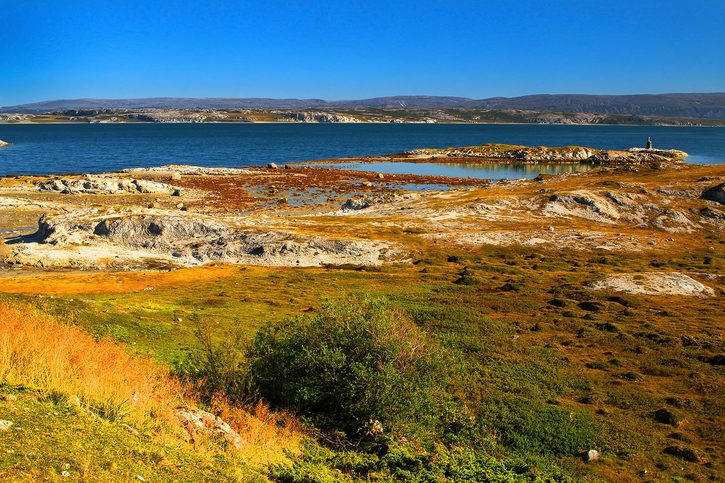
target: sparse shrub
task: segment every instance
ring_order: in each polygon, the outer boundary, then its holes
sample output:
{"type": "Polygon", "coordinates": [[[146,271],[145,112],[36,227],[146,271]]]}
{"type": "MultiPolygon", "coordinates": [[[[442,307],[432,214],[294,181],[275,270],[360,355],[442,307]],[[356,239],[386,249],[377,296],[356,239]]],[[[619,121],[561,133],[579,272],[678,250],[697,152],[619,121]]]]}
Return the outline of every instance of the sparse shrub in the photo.
{"type": "Polygon", "coordinates": [[[593,301],[584,301],[577,304],[580,309],[592,312],[598,312],[602,310],[603,308],[603,304],[593,301]]]}
{"type": "Polygon", "coordinates": [[[680,418],[672,411],[666,408],[660,408],[653,413],[654,420],[660,423],[670,425],[675,427],[680,424],[680,418]]]}
{"type": "Polygon", "coordinates": [[[663,453],[682,459],[686,461],[695,463],[700,461],[700,457],[694,449],[689,448],[685,448],[678,446],[669,446],[664,449],[663,453]]]}
{"type": "Polygon", "coordinates": [[[391,308],[382,301],[348,301],[334,305],[326,304],[319,315],[301,317],[266,326],[258,332],[248,352],[252,381],[263,397],[276,406],[288,407],[309,418],[322,429],[343,431],[349,436],[364,436],[365,426],[371,420],[381,421],[385,432],[415,432],[424,428],[431,430],[437,427],[453,408],[447,386],[454,360],[451,355],[411,322],[405,314],[391,308]]]}
{"type": "Polygon", "coordinates": [[[617,325],[610,322],[603,322],[605,323],[600,323],[596,324],[596,328],[601,331],[617,333],[621,331],[617,325]]]}
{"type": "Polygon", "coordinates": [[[455,284],[460,285],[474,285],[478,284],[478,280],[474,277],[472,272],[467,266],[458,274],[459,278],[454,281],[455,284]]]}
{"type": "Polygon", "coordinates": [[[175,369],[177,375],[196,387],[197,394],[207,401],[211,401],[216,397],[222,396],[233,404],[244,404],[253,402],[254,398],[248,386],[248,372],[244,353],[245,347],[240,334],[229,339],[213,340],[211,327],[206,323],[200,323],[194,333],[201,346],[192,352],[184,359],[176,362],[175,369]]]}

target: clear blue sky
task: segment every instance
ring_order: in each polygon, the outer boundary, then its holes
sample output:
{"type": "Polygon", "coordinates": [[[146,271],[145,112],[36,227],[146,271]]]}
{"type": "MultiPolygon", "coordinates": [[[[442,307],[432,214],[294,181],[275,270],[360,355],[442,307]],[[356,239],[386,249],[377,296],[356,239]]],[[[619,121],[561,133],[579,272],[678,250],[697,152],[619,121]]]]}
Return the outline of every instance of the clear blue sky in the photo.
{"type": "Polygon", "coordinates": [[[168,96],[218,97],[282,97],[344,99],[407,94],[450,95],[477,98],[545,93],[599,93],[603,94],[725,91],[725,0],[425,1],[242,1],[0,0],[0,106],[58,98],[100,97],[109,98],[168,96]]]}

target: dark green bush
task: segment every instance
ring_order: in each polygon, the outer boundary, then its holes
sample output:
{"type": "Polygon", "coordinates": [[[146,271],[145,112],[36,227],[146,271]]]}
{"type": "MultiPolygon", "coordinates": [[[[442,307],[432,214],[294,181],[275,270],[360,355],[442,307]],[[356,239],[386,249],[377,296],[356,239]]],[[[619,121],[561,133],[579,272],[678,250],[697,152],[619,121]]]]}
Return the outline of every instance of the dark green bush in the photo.
{"type": "Polygon", "coordinates": [[[247,354],[253,383],[263,397],[274,405],[293,409],[324,430],[344,431],[348,436],[365,436],[371,421],[381,421],[384,430],[408,434],[424,430],[435,430],[450,419],[455,407],[447,387],[454,359],[403,313],[391,308],[381,301],[347,301],[336,305],[326,304],[319,314],[267,325],[258,332],[247,354]]]}

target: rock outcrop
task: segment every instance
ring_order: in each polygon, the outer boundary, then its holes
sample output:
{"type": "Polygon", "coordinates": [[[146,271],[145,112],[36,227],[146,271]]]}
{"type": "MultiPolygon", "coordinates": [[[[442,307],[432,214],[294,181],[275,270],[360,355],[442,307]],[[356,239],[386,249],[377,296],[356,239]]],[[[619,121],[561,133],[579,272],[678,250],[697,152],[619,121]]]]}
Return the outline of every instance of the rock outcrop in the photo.
{"type": "Polygon", "coordinates": [[[82,210],[66,214],[41,218],[37,232],[22,243],[15,243],[13,253],[8,262],[45,266],[72,266],[78,268],[95,267],[100,254],[113,265],[155,261],[175,266],[193,266],[216,261],[242,264],[272,266],[320,266],[328,264],[347,264],[378,265],[394,251],[387,243],[378,241],[325,238],[317,236],[298,235],[287,232],[238,229],[223,222],[200,216],[193,217],[155,210],[122,214],[105,214],[82,210]]]}
{"type": "Polygon", "coordinates": [[[591,284],[590,288],[596,290],[607,290],[632,294],[651,295],[680,295],[704,297],[713,297],[715,294],[713,289],[708,287],[688,276],[677,272],[647,272],[632,274],[618,274],[612,275],[591,284]]]}
{"type": "Polygon", "coordinates": [[[47,191],[65,194],[116,194],[139,193],[172,193],[175,189],[173,186],[166,184],[148,180],[139,179],[117,178],[87,176],[80,179],[58,179],[38,182],[37,184],[39,191],[47,191]]]}

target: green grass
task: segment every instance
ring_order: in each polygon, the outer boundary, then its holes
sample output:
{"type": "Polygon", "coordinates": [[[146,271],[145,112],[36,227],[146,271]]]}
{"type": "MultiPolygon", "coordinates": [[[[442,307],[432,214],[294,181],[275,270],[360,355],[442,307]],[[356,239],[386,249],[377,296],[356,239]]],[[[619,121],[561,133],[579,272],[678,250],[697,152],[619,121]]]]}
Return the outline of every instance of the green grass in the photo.
{"type": "Polygon", "coordinates": [[[90,415],[60,397],[47,397],[26,388],[0,385],[0,419],[13,421],[9,431],[0,433],[0,481],[27,481],[36,479],[46,481],[139,481],[138,475],[146,481],[177,481],[181,482],[224,481],[266,481],[263,476],[226,454],[207,454],[196,452],[192,446],[184,444],[165,444],[122,423],[111,422],[98,416],[90,415]]]}

